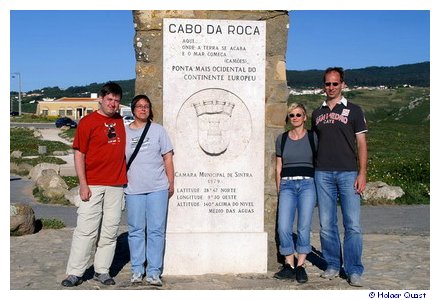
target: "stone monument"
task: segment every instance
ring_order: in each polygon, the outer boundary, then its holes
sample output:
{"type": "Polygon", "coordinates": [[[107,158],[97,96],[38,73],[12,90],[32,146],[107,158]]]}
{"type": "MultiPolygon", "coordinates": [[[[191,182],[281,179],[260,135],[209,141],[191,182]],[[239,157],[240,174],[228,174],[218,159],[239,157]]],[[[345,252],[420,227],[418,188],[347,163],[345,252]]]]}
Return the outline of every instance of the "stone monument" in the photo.
{"type": "Polygon", "coordinates": [[[135,43],[137,63],[136,93],[145,93],[152,98],[155,120],[163,123],[171,138],[175,151],[175,194],[170,200],[168,218],[164,274],[175,275],[193,275],[209,273],[266,273],[268,264],[268,236],[265,230],[268,217],[274,223],[276,203],[270,196],[273,183],[269,184],[267,177],[273,175],[274,155],[274,137],[283,130],[287,93],[284,58],[287,29],[287,12],[251,11],[134,11],[136,32],[135,43]],[[275,27],[272,20],[276,17],[282,17],[275,27]],[[269,206],[272,217],[265,216],[269,206]]]}

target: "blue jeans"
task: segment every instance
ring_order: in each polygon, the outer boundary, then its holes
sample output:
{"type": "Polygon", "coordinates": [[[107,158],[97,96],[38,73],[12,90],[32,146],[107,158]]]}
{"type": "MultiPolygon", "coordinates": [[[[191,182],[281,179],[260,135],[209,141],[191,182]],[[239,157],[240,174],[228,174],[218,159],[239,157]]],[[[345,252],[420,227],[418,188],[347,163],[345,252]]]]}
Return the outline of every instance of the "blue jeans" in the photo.
{"type": "Polygon", "coordinates": [[[126,194],[126,202],[128,225],[128,240],[130,252],[131,268],[133,273],[145,273],[144,265],[147,260],[147,266],[146,273],[147,277],[157,277],[161,275],[163,268],[163,261],[165,245],[165,234],[168,204],[168,190],[157,191],[145,194],[126,194]]]}
{"type": "Polygon", "coordinates": [[[281,179],[280,186],[278,213],[278,233],[280,241],[279,252],[283,255],[289,255],[294,253],[307,254],[311,252],[310,237],[312,218],[313,212],[316,202],[316,194],[314,178],[309,179],[295,180],[287,180],[281,179]],[[298,211],[298,218],[297,225],[298,237],[296,243],[296,249],[293,239],[293,226],[296,211],[298,211]]]}
{"type": "Polygon", "coordinates": [[[328,269],[340,270],[343,263],[345,272],[349,275],[355,274],[362,275],[364,268],[361,260],[363,244],[362,239],[362,231],[360,221],[360,204],[361,200],[360,196],[355,189],[354,184],[358,173],[355,171],[315,171],[315,181],[317,189],[320,223],[320,238],[323,257],[326,261],[328,269]],[[343,257],[343,262],[341,260],[341,244],[339,236],[337,213],[337,205],[338,195],[340,201],[344,230],[343,257]]]}

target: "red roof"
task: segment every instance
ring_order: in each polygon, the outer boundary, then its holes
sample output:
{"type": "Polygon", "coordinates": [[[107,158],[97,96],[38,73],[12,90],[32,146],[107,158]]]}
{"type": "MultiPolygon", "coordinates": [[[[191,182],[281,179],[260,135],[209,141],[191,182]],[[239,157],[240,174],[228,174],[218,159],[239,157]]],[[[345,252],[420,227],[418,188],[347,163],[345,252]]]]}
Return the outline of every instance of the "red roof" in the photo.
{"type": "Polygon", "coordinates": [[[98,98],[74,98],[65,97],[55,100],[57,102],[94,102],[98,100],[98,98]]]}

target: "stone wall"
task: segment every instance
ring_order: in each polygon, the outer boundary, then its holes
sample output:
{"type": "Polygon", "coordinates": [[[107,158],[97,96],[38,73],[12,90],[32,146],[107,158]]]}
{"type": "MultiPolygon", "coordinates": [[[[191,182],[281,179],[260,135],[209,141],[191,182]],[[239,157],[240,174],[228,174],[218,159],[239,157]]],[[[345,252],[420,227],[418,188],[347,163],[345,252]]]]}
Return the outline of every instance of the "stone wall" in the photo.
{"type": "Polygon", "coordinates": [[[283,131],[285,120],[286,103],[288,96],[286,77],[285,55],[287,44],[287,37],[289,22],[288,11],[191,11],[168,10],[166,11],[134,11],[133,16],[136,33],[134,39],[134,44],[136,59],[136,79],[135,90],[136,94],[145,94],[150,97],[154,108],[155,121],[162,123],[163,119],[162,114],[163,85],[162,80],[163,72],[162,68],[163,64],[162,45],[163,40],[162,27],[164,18],[218,19],[266,21],[266,72],[265,99],[266,103],[265,116],[265,224],[270,226],[275,224],[276,209],[277,203],[274,175],[275,167],[275,149],[274,142],[278,134],[283,131]]]}

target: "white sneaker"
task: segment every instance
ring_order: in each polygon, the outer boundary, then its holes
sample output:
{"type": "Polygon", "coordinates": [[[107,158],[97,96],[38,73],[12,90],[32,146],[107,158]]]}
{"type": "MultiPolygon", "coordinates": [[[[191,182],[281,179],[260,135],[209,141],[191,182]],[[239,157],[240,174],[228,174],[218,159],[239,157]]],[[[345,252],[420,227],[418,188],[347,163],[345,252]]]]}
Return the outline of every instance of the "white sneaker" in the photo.
{"type": "Polygon", "coordinates": [[[132,274],[131,283],[133,284],[137,284],[142,283],[143,274],[141,273],[134,273],[132,274]]]}
{"type": "Polygon", "coordinates": [[[149,277],[147,277],[146,280],[148,284],[155,286],[162,286],[163,284],[160,278],[158,277],[153,277],[155,278],[149,277]]]}

